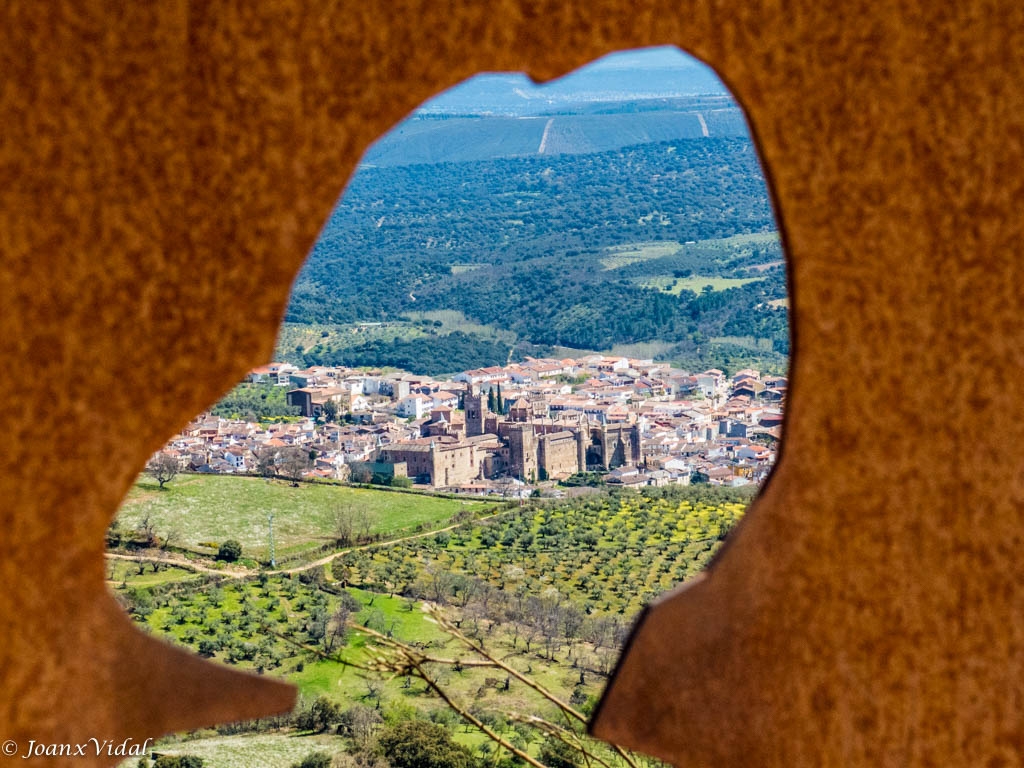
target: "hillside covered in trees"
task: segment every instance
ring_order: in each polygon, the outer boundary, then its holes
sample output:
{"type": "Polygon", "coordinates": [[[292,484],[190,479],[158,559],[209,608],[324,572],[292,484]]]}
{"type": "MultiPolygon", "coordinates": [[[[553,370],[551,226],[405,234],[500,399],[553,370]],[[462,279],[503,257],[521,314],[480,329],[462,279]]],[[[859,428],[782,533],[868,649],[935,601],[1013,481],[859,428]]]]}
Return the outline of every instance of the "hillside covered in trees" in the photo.
{"type": "Polygon", "coordinates": [[[710,341],[741,339],[780,357],[788,351],[785,273],[770,202],[752,141],[744,137],[678,139],[593,153],[500,157],[468,162],[362,167],[346,190],[296,282],[286,319],[290,323],[340,325],[368,322],[403,323],[413,313],[455,310],[472,322],[510,335],[513,343],[470,332],[460,335],[461,354],[443,333],[411,340],[406,333],[360,345],[319,344],[281,351],[296,362],[403,366],[434,355],[434,372],[452,371],[473,365],[496,364],[554,346],[603,351],[615,345],[656,341],[665,343],[664,357],[684,358],[707,351],[710,341]]]}

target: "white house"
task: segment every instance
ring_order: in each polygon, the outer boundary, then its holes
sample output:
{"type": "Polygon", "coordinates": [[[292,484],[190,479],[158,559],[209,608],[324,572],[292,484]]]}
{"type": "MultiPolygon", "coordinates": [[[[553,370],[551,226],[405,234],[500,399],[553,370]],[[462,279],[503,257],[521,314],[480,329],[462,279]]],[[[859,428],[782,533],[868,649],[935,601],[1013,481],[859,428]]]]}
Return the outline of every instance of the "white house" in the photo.
{"type": "Polygon", "coordinates": [[[421,394],[414,394],[402,398],[398,403],[397,412],[400,417],[418,419],[428,412],[433,405],[432,399],[421,394]]]}
{"type": "Polygon", "coordinates": [[[241,470],[245,470],[245,451],[241,448],[237,446],[232,446],[225,450],[223,455],[223,459],[232,466],[235,471],[241,470]]]}
{"type": "Polygon", "coordinates": [[[674,457],[662,463],[663,468],[666,470],[682,473],[693,473],[693,465],[680,457],[674,457]]]}
{"type": "Polygon", "coordinates": [[[508,380],[509,376],[503,368],[495,366],[469,370],[459,373],[452,377],[453,381],[463,382],[470,384],[493,383],[503,382],[508,380]]]}
{"type": "Polygon", "coordinates": [[[435,393],[431,396],[432,406],[434,407],[445,406],[453,409],[458,407],[459,398],[456,394],[451,392],[442,390],[435,393]]]}
{"type": "MultiPolygon", "coordinates": [[[[277,386],[291,386],[291,375],[299,370],[295,365],[284,363],[277,366],[276,372],[272,372],[272,376],[276,376],[277,380],[276,382],[277,386]]],[[[272,369],[277,364],[271,364],[272,369]]]]}
{"type": "Polygon", "coordinates": [[[630,364],[628,358],[623,357],[621,358],[607,357],[602,359],[596,366],[599,371],[604,372],[617,372],[624,371],[630,368],[630,364]]]}
{"type": "Polygon", "coordinates": [[[529,384],[533,382],[533,373],[530,371],[520,366],[510,366],[505,369],[511,381],[516,384],[529,384]]]}
{"type": "Polygon", "coordinates": [[[702,392],[705,397],[712,399],[718,394],[724,393],[725,389],[725,381],[723,372],[717,369],[713,369],[696,375],[697,388],[702,392]]]}
{"type": "Polygon", "coordinates": [[[752,443],[737,447],[734,455],[739,459],[744,459],[758,461],[766,461],[771,458],[772,452],[765,446],[752,443]]]}

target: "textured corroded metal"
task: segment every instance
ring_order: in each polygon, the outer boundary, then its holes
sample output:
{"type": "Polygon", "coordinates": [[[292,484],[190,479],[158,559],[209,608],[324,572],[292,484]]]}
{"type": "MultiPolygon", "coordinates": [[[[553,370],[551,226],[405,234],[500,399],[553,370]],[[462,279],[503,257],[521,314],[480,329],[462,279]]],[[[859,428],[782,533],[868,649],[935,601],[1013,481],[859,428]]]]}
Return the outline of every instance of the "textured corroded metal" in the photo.
{"type": "Polygon", "coordinates": [[[270,352],[292,279],[364,148],[422,100],[479,70],[522,70],[550,79],[614,49],[674,42],[714,65],[747,109],[775,198],[791,263],[795,354],[783,459],[767,490],[707,577],[649,611],[597,715],[594,731],[684,765],[999,766],[1022,762],[1024,585],[1018,563],[1024,502],[1017,448],[1024,444],[1024,415],[1017,380],[1024,361],[1024,328],[1019,321],[1024,186],[1024,7],[1012,0],[957,3],[905,2],[562,0],[202,3],[32,3],[10,0],[0,12],[0,352],[6,384],[0,391],[4,467],[0,476],[0,739],[64,741],[146,735],[288,709],[294,696],[289,686],[215,667],[138,634],[103,589],[102,532],[151,451],[270,352]]]}

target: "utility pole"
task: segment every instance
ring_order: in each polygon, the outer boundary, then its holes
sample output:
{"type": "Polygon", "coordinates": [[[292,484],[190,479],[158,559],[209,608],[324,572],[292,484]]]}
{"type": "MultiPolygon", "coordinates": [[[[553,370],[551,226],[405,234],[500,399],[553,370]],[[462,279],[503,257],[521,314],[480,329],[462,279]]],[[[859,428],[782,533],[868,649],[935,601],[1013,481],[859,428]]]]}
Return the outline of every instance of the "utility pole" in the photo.
{"type": "Polygon", "coordinates": [[[269,555],[271,568],[276,568],[276,562],[273,532],[273,525],[274,513],[272,512],[267,515],[269,534],[269,555]]]}

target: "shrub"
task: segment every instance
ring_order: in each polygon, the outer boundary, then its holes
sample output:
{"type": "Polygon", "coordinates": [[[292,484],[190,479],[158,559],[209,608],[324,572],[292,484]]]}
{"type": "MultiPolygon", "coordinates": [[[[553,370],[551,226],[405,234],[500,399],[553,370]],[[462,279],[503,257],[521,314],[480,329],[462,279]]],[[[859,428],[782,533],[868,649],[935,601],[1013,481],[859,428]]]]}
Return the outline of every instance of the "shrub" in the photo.
{"type": "Polygon", "coordinates": [[[473,764],[472,755],[467,749],[454,741],[447,729],[442,726],[423,720],[406,720],[387,727],[378,738],[379,749],[387,758],[393,768],[470,768],[473,764]]]}
{"type": "Polygon", "coordinates": [[[302,571],[299,575],[299,579],[301,583],[306,584],[320,585],[324,583],[325,579],[325,573],[322,565],[302,571]]]}
{"type": "Polygon", "coordinates": [[[541,747],[539,757],[540,761],[550,768],[577,768],[580,764],[580,753],[564,742],[549,735],[541,747]]]}
{"type": "Polygon", "coordinates": [[[157,758],[153,764],[153,768],[203,768],[204,762],[201,758],[192,755],[174,756],[165,755],[157,758]]]}
{"type": "Polygon", "coordinates": [[[242,551],[242,545],[236,540],[227,540],[220,544],[218,550],[217,559],[229,562],[237,561],[241,557],[242,551]]]}
{"type": "Polygon", "coordinates": [[[205,638],[198,643],[198,654],[205,657],[212,657],[219,649],[219,644],[214,640],[205,638]]]}
{"type": "Polygon", "coordinates": [[[130,602],[130,609],[133,614],[143,619],[147,617],[154,609],[154,602],[151,594],[148,590],[142,589],[134,589],[128,595],[130,602]]]}
{"type": "Polygon", "coordinates": [[[338,734],[351,738],[359,745],[364,745],[384,720],[378,711],[366,705],[357,704],[341,713],[337,730],[338,734]]]}
{"type": "Polygon", "coordinates": [[[319,732],[325,732],[331,725],[340,722],[342,713],[340,705],[325,696],[319,696],[308,709],[302,712],[297,719],[297,724],[300,729],[319,732]]]}
{"type": "Polygon", "coordinates": [[[292,764],[292,768],[330,768],[332,762],[332,758],[327,752],[315,752],[308,754],[301,762],[292,764]]]}

